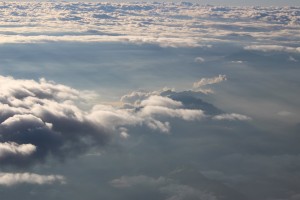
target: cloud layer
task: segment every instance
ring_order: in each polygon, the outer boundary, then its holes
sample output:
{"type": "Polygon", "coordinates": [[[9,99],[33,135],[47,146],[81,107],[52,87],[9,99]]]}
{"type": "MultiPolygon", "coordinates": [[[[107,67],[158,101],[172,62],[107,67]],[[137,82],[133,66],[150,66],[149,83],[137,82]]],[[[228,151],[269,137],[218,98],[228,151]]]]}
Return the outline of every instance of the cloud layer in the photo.
{"type": "MultiPolygon", "coordinates": [[[[231,40],[239,40],[244,42],[246,37],[254,40],[265,41],[268,45],[270,37],[275,40],[278,38],[287,37],[291,40],[290,45],[299,40],[299,25],[300,21],[299,8],[295,7],[274,8],[270,7],[234,7],[202,6],[198,4],[174,3],[77,3],[64,2],[14,3],[4,2],[0,4],[2,9],[0,24],[1,28],[0,35],[0,43],[28,43],[73,41],[74,42],[113,42],[120,41],[140,44],[145,43],[159,45],[165,47],[211,47],[211,42],[227,42],[231,40]],[[230,25],[226,22],[231,21],[230,25]]],[[[200,58],[196,60],[202,62],[200,58]]]]}

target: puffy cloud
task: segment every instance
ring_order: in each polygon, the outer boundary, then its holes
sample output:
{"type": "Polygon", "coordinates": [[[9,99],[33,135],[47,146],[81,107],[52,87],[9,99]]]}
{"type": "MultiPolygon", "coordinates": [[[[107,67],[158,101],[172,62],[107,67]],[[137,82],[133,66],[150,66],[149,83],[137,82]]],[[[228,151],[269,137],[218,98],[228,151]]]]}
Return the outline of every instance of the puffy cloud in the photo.
{"type": "Polygon", "coordinates": [[[36,146],[35,146],[31,144],[22,144],[20,145],[16,143],[12,142],[3,142],[5,143],[0,143],[0,160],[3,159],[7,158],[5,157],[16,156],[22,156],[26,157],[26,156],[30,155],[36,151],[36,146]]]}
{"type": "Polygon", "coordinates": [[[159,116],[176,117],[181,118],[185,120],[198,120],[204,117],[204,112],[201,110],[197,110],[179,109],[172,109],[164,107],[158,106],[147,106],[143,108],[142,107],[141,114],[142,116],[146,116],[146,117],[158,115],[159,116]]]}
{"type": "Polygon", "coordinates": [[[94,146],[99,147],[106,143],[114,133],[119,133],[121,138],[128,138],[129,126],[145,126],[151,129],[165,133],[170,133],[171,125],[168,119],[172,118],[176,118],[189,121],[194,120],[199,120],[205,117],[204,112],[200,109],[191,109],[185,108],[181,102],[160,94],[167,91],[144,93],[135,93],[126,97],[122,97],[123,100],[127,98],[129,102],[134,99],[134,103],[129,108],[123,107],[117,107],[99,104],[95,105],[90,102],[91,92],[80,91],[66,86],[42,79],[38,81],[30,80],[20,80],[9,77],[0,76],[0,106],[1,110],[0,117],[0,163],[5,164],[14,164],[20,166],[25,166],[37,162],[45,161],[48,155],[62,159],[82,153],[94,146]]]}
{"type": "Polygon", "coordinates": [[[69,87],[51,82],[41,79],[39,82],[31,80],[17,80],[10,77],[6,77],[0,76],[0,92],[1,96],[0,101],[1,112],[0,117],[0,140],[8,149],[8,143],[12,152],[12,147],[15,147],[15,153],[5,153],[5,157],[1,157],[0,162],[3,164],[18,164],[18,166],[26,165],[38,161],[43,161],[50,154],[56,157],[64,158],[68,155],[75,155],[88,149],[90,145],[95,145],[104,144],[108,137],[109,132],[104,129],[101,124],[97,124],[87,117],[88,113],[76,105],[75,101],[84,101],[84,95],[80,95],[80,92],[69,87]],[[27,152],[25,160],[21,150],[25,151],[25,148],[27,152]]]}
{"type": "Polygon", "coordinates": [[[251,120],[251,118],[245,115],[243,115],[235,113],[232,113],[228,114],[224,114],[213,116],[213,119],[218,120],[229,120],[231,121],[238,120],[242,121],[251,120]]]}
{"type": "Polygon", "coordinates": [[[0,185],[5,186],[11,186],[19,184],[36,184],[40,185],[47,184],[51,184],[58,183],[63,184],[67,181],[65,181],[65,177],[58,175],[42,175],[30,173],[4,173],[0,172],[0,185]]]}
{"type": "Polygon", "coordinates": [[[123,95],[120,100],[124,103],[135,104],[140,104],[141,101],[145,100],[150,97],[153,96],[161,96],[161,95],[163,92],[174,91],[174,89],[166,88],[161,89],[163,90],[155,91],[134,91],[128,94],[123,95]]]}
{"type": "MultiPolygon", "coordinates": [[[[3,12],[0,22],[3,26],[1,30],[0,39],[0,43],[30,43],[74,41],[75,42],[126,42],[138,44],[150,44],[159,45],[162,47],[212,47],[207,43],[212,41],[225,42],[232,40],[247,38],[260,39],[275,38],[279,36],[290,36],[294,41],[298,41],[297,33],[299,33],[298,26],[300,19],[297,8],[287,7],[283,8],[235,7],[202,6],[198,4],[190,5],[179,3],[97,3],[45,2],[31,3],[20,2],[17,4],[8,2],[1,4],[3,12]],[[265,33],[267,29],[271,33],[267,35],[265,33]],[[78,24],[80,23],[81,29],[77,29],[78,24]],[[280,28],[285,31],[278,31],[278,27],[280,28]],[[16,22],[21,26],[14,26],[16,22]],[[32,26],[32,22],[35,22],[35,26],[32,26]],[[231,21],[229,26],[227,21],[231,21]]],[[[204,62],[200,58],[196,61],[204,62]]]]}
{"type": "Polygon", "coordinates": [[[140,104],[140,105],[144,107],[147,106],[157,106],[171,108],[178,108],[182,106],[182,103],[178,101],[173,100],[167,97],[157,96],[158,95],[155,95],[151,96],[147,99],[142,101],[140,104]]]}

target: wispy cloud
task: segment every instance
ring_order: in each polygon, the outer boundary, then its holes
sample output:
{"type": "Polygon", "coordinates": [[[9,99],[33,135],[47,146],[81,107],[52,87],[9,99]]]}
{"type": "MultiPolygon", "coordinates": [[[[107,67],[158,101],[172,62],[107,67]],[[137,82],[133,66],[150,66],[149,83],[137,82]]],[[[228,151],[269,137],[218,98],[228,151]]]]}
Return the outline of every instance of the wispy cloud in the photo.
{"type": "Polygon", "coordinates": [[[252,45],[244,47],[246,48],[244,49],[248,50],[252,50],[266,52],[278,52],[295,53],[300,53],[300,47],[292,47],[276,45],[252,45]]]}
{"type": "Polygon", "coordinates": [[[233,113],[227,114],[227,113],[225,114],[217,115],[213,117],[213,119],[218,120],[228,120],[232,121],[235,120],[246,121],[251,120],[251,118],[245,115],[237,114],[238,113],[233,113]]]}
{"type": "Polygon", "coordinates": [[[200,91],[207,94],[208,93],[213,93],[213,90],[209,88],[205,88],[205,86],[219,83],[224,81],[227,80],[226,76],[224,75],[218,75],[220,76],[209,78],[202,78],[198,81],[193,84],[193,88],[196,90],[200,91]]]}

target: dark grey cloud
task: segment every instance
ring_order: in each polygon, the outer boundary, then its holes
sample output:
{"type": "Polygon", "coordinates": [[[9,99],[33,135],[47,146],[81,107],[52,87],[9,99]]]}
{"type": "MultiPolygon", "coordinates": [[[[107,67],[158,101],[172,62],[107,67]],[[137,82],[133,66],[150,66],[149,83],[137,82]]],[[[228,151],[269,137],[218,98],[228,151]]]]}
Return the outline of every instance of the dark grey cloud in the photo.
{"type": "Polygon", "coordinates": [[[0,131],[1,135],[0,140],[3,147],[6,147],[6,152],[2,149],[3,155],[0,160],[2,164],[12,164],[19,166],[30,164],[37,161],[44,161],[49,155],[63,159],[67,156],[71,156],[86,151],[90,146],[97,145],[103,145],[107,141],[109,132],[99,124],[93,123],[93,121],[84,118],[84,111],[77,107],[73,101],[80,100],[80,92],[71,88],[42,80],[38,82],[31,80],[18,80],[8,77],[1,77],[1,120],[0,131]]]}

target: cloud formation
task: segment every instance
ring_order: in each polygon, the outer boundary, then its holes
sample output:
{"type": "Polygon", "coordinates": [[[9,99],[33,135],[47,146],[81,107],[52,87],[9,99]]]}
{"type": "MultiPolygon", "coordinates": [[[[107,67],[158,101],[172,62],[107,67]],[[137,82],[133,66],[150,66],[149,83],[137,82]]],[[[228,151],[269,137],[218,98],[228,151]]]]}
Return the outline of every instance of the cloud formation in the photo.
{"type": "Polygon", "coordinates": [[[35,146],[31,144],[22,144],[20,145],[16,143],[12,142],[3,142],[5,143],[0,143],[0,159],[4,159],[7,157],[19,156],[23,156],[25,157],[30,155],[36,151],[36,146],[35,146]]]}
{"type": "Polygon", "coordinates": [[[155,95],[142,95],[142,99],[123,107],[114,107],[109,105],[95,104],[89,103],[91,92],[80,91],[66,86],[42,79],[38,81],[30,80],[21,80],[8,77],[0,76],[0,106],[1,110],[0,117],[0,163],[5,164],[11,164],[21,166],[43,161],[50,155],[60,159],[64,159],[69,156],[73,156],[85,152],[92,146],[100,147],[106,143],[117,132],[121,138],[127,139],[129,135],[127,127],[134,126],[144,126],[157,131],[165,133],[170,133],[171,125],[168,119],[175,118],[190,121],[201,120],[205,115],[201,109],[186,109],[182,103],[166,96],[160,96],[158,91],[150,93],[155,95]]]}
{"type": "Polygon", "coordinates": [[[244,49],[248,50],[252,50],[266,52],[278,52],[295,53],[300,53],[300,47],[291,47],[276,45],[252,45],[244,47],[246,48],[244,49]]]}
{"type": "MultiPolygon", "coordinates": [[[[242,7],[202,6],[198,4],[172,3],[109,3],[98,3],[86,2],[82,3],[66,2],[18,2],[18,4],[11,2],[5,2],[0,4],[2,12],[2,16],[0,20],[1,29],[0,34],[0,43],[33,43],[56,42],[126,42],[138,44],[150,44],[159,45],[162,47],[199,47],[208,48],[212,46],[209,42],[227,42],[233,40],[243,40],[244,37],[268,42],[269,38],[288,37],[293,41],[298,41],[300,19],[299,12],[299,8],[295,7],[273,8],[275,7],[242,7]],[[264,34],[267,30],[269,34],[264,34]],[[226,22],[231,21],[230,25],[226,22]]],[[[202,62],[201,58],[195,60],[202,62]]]]}
{"type": "Polygon", "coordinates": [[[177,180],[169,179],[171,178],[161,177],[155,178],[143,175],[139,175],[135,176],[123,176],[113,180],[109,183],[114,187],[120,189],[136,188],[142,186],[151,188],[155,188],[157,193],[164,195],[166,200],[184,200],[188,199],[209,200],[216,200],[218,199],[215,195],[203,190],[188,185],[180,184],[177,180]]]}
{"type": "Polygon", "coordinates": [[[11,186],[21,184],[38,184],[36,185],[52,184],[57,183],[64,184],[66,181],[64,177],[59,175],[42,175],[31,173],[4,173],[0,172],[0,186],[11,186]]]}
{"type": "Polygon", "coordinates": [[[228,120],[232,121],[237,120],[244,121],[251,120],[251,118],[247,116],[235,113],[226,114],[228,113],[225,114],[217,115],[213,117],[213,119],[218,120],[228,120]]]}
{"type": "Polygon", "coordinates": [[[205,86],[219,83],[224,81],[227,80],[226,75],[218,75],[217,77],[207,78],[203,78],[193,84],[193,88],[196,90],[200,91],[206,94],[209,93],[213,93],[213,90],[209,88],[205,88],[205,86]]]}

